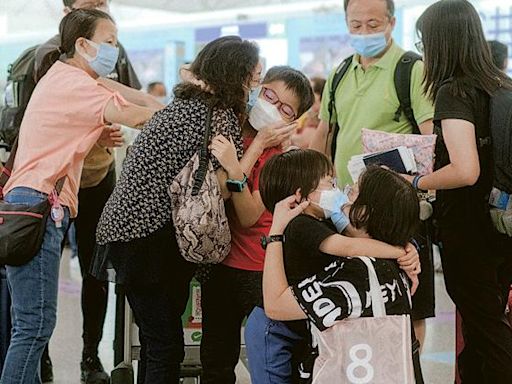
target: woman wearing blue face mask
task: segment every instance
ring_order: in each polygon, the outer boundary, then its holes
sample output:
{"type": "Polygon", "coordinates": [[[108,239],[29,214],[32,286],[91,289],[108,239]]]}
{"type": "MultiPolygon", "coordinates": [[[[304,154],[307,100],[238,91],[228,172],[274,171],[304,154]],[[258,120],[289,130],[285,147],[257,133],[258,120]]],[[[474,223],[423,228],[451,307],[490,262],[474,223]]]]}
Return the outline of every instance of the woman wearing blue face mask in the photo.
{"type": "Polygon", "coordinates": [[[21,266],[7,266],[7,276],[12,297],[13,329],[12,337],[0,382],[4,384],[31,384],[40,382],[38,368],[42,352],[52,333],[56,322],[58,280],[61,245],[70,220],[78,214],[78,191],[84,158],[100,137],[106,123],[116,123],[136,127],[142,126],[155,112],[157,108],[148,108],[151,99],[140,92],[119,86],[120,93],[98,82],[98,76],[110,73],[117,61],[117,32],[114,22],[106,13],[95,10],[76,10],[64,17],[60,25],[61,47],[45,57],[38,73],[38,83],[31,97],[22,122],[18,139],[18,147],[11,175],[3,189],[6,203],[14,204],[35,205],[48,199],[52,205],[52,216],[48,218],[41,248],[31,261],[21,266]],[[59,194],[55,187],[59,179],[65,181],[59,194]],[[64,62],[58,60],[62,53],[67,56],[64,62]]]}

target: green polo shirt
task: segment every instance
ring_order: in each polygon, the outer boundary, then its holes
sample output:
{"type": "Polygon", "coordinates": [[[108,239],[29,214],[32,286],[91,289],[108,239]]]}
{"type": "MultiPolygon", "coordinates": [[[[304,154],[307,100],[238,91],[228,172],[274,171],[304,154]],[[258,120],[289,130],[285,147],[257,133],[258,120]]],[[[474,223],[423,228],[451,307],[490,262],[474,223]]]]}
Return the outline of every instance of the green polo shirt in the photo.
{"type": "MultiPolygon", "coordinates": [[[[359,61],[359,56],[355,55],[351,66],[341,81],[335,93],[335,104],[337,115],[332,117],[331,122],[337,121],[341,129],[337,137],[337,148],[335,158],[335,165],[338,182],[341,187],[353,183],[346,166],[353,155],[362,154],[361,129],[365,128],[394,133],[412,133],[412,127],[403,113],[398,123],[394,120],[394,116],[399,106],[399,102],[394,85],[394,74],[396,66],[405,51],[393,43],[387,53],[378,61],[364,71],[359,61]]],[[[420,124],[433,118],[434,112],[433,104],[424,93],[422,84],[424,67],[423,62],[419,61],[414,66],[412,71],[411,86],[412,106],[417,123],[420,124]]],[[[330,96],[330,90],[336,68],[330,75],[324,90],[320,115],[321,120],[329,121],[328,107],[330,96]]]]}

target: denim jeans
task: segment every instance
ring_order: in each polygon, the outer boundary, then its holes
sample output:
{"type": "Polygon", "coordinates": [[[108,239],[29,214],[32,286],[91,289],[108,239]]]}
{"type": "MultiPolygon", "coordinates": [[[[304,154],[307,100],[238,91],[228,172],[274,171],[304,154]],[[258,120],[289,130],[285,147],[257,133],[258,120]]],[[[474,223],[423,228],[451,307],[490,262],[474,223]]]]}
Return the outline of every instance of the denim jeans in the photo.
{"type": "Polygon", "coordinates": [[[293,352],[297,344],[302,338],[294,332],[289,329],[285,323],[273,320],[268,318],[261,307],[255,307],[248,318],[245,330],[245,338],[247,354],[251,379],[252,384],[291,384],[293,382],[293,352]]]}
{"type": "MultiPolygon", "coordinates": [[[[2,374],[0,384],[40,384],[39,363],[45,346],[49,340],[56,324],[58,281],[62,242],[69,224],[69,210],[65,207],[65,216],[61,228],[57,228],[53,220],[48,219],[42,245],[36,256],[28,263],[20,267],[7,266],[7,279],[12,300],[11,312],[13,327],[13,332],[2,374]]],[[[29,188],[19,187],[9,192],[5,198],[6,202],[14,204],[25,204],[34,205],[43,201],[48,197],[44,194],[29,188]]]]}

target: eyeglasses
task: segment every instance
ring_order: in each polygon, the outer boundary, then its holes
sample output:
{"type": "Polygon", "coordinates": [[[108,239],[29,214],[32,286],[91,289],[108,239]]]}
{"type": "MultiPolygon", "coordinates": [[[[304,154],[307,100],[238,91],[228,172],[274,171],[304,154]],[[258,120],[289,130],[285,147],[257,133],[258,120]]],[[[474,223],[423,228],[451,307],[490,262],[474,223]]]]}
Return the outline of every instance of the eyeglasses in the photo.
{"type": "MultiPolygon", "coordinates": [[[[338,188],[337,179],[335,178],[333,178],[328,181],[329,182],[332,189],[334,189],[338,188]]],[[[326,189],[321,188],[319,184],[319,188],[315,189],[318,191],[325,191],[326,189]]]]}
{"type": "Polygon", "coordinates": [[[293,120],[296,118],[296,114],[291,106],[287,104],[281,102],[279,98],[275,92],[271,89],[262,86],[262,95],[265,100],[273,105],[278,105],[279,112],[283,114],[287,119],[293,120]]]}
{"type": "Polygon", "coordinates": [[[419,41],[415,43],[415,46],[418,52],[422,54],[424,53],[424,46],[422,41],[419,41]]]}

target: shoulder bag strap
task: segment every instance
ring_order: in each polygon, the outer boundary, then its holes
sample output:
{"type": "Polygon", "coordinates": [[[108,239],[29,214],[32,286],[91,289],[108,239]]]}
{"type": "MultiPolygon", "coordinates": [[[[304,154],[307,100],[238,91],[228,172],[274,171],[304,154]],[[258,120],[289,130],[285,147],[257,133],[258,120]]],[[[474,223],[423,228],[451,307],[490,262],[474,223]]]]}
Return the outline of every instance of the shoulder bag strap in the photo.
{"type": "Polygon", "coordinates": [[[386,316],[386,311],[385,304],[383,299],[379,281],[373,264],[369,257],[359,257],[367,267],[368,271],[371,302],[373,314],[374,317],[382,317],[386,316]]]}
{"type": "MultiPolygon", "coordinates": [[[[10,155],[7,161],[0,174],[0,199],[3,199],[4,195],[3,194],[3,189],[5,186],[11,175],[18,147],[18,137],[16,137],[11,149],[10,155]]],[[[60,194],[64,185],[67,176],[63,176],[58,180],[56,184],[56,188],[57,194],[60,194]]]]}
{"type": "Polygon", "coordinates": [[[210,153],[208,148],[210,140],[211,134],[211,123],[213,111],[213,107],[209,105],[205,126],[205,132],[202,146],[199,150],[199,167],[194,176],[194,184],[192,190],[192,196],[196,196],[198,194],[201,187],[205,179],[207,171],[210,153]]]}

